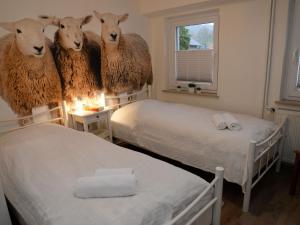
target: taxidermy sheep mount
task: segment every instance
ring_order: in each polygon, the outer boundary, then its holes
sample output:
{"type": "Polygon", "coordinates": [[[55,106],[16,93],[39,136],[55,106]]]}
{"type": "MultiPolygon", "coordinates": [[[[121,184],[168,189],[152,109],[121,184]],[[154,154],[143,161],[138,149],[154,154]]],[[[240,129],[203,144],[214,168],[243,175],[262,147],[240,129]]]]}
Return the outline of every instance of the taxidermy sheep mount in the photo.
{"type": "Polygon", "coordinates": [[[95,16],[100,20],[101,24],[101,73],[102,83],[106,93],[110,93],[117,94],[137,90],[141,90],[145,84],[152,84],[152,72],[151,59],[147,44],[143,38],[137,34],[122,34],[119,24],[128,19],[128,14],[121,15],[117,15],[110,13],[104,13],[102,14],[94,11],[95,16]]]}
{"type": "Polygon", "coordinates": [[[82,18],[65,17],[61,19],[59,18],[47,16],[40,16],[41,20],[49,21],[53,25],[57,26],[58,28],[54,38],[54,47],[53,49],[56,65],[62,81],[63,94],[64,98],[67,102],[71,102],[78,97],[83,98],[88,97],[92,97],[101,89],[100,68],[100,64],[99,60],[101,52],[100,49],[100,38],[97,34],[90,32],[82,32],[82,26],[83,26],[91,21],[92,17],[89,15],[82,18]]]}
{"type": "Polygon", "coordinates": [[[0,38],[0,94],[3,98],[19,116],[26,116],[32,114],[32,108],[59,102],[62,100],[62,93],[60,80],[50,49],[49,50],[50,41],[45,38],[44,33],[44,28],[49,23],[31,19],[23,19],[15,22],[0,23],[0,26],[11,33],[0,38]]]}

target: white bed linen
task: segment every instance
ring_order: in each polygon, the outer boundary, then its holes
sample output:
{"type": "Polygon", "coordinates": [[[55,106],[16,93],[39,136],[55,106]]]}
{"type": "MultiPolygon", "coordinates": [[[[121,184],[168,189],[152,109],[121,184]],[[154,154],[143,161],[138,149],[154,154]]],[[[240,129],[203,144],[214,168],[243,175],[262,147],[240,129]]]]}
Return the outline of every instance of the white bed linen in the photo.
{"type": "MultiPolygon", "coordinates": [[[[91,134],[75,131],[61,126],[48,124],[36,126],[12,132],[0,137],[0,168],[4,192],[13,205],[29,225],[137,225],[160,225],[167,221],[193,200],[195,196],[204,190],[208,183],[199,177],[168,164],[145,155],[128,150],[112,144],[91,134]],[[97,168],[125,168],[127,167],[133,168],[138,180],[137,195],[132,197],[112,198],[78,199],[73,196],[73,188],[78,177],[94,175],[97,168]]],[[[199,205],[203,205],[212,197],[209,193],[199,205]]]]}
{"type": "Polygon", "coordinates": [[[250,140],[261,141],[271,134],[276,128],[275,123],[251,116],[239,114],[233,114],[240,122],[242,129],[237,131],[235,130],[217,130],[212,119],[213,115],[220,112],[204,108],[196,107],[180,104],[170,103],[154,100],[143,100],[125,106],[114,112],[111,118],[113,131],[114,136],[128,142],[142,147],[164,156],[177,160],[185,164],[193,166],[213,173],[216,166],[222,166],[225,170],[225,179],[231,182],[241,185],[244,189],[248,174],[247,165],[247,160],[250,140]]]}

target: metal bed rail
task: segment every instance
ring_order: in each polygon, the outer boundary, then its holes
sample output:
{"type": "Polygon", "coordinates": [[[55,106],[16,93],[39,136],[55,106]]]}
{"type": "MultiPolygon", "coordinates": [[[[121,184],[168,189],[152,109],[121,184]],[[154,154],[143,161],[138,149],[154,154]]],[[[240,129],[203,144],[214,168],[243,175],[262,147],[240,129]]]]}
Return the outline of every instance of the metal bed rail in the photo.
{"type": "Polygon", "coordinates": [[[254,141],[250,141],[249,147],[248,164],[248,179],[246,185],[244,196],[243,205],[243,211],[248,212],[249,210],[251,194],[251,191],[255,186],[262,178],[272,167],[277,162],[276,171],[279,172],[281,164],[281,160],[283,148],[283,143],[285,135],[285,132],[287,124],[287,119],[284,119],[280,124],[276,130],[266,139],[258,143],[254,141]]]}
{"type": "Polygon", "coordinates": [[[59,121],[64,124],[65,123],[66,113],[65,109],[64,104],[60,104],[60,105],[51,109],[32,115],[5,120],[0,120],[0,127],[8,123],[15,122],[17,122],[17,124],[13,127],[10,127],[6,129],[2,130],[0,130],[0,134],[1,134],[14,131],[16,130],[23,129],[28,127],[46,123],[59,122],[59,121]],[[34,121],[34,118],[44,115],[49,115],[53,112],[56,112],[54,111],[58,111],[58,113],[56,117],[52,117],[48,119],[43,121],[37,122],[34,121]],[[31,121],[27,123],[22,125],[19,125],[18,122],[24,121],[24,120],[28,120],[31,121]]]}
{"type": "Polygon", "coordinates": [[[212,208],[212,225],[220,225],[221,221],[221,214],[222,200],[223,182],[224,170],[221,166],[216,168],[215,176],[214,180],[208,185],[204,191],[200,193],[198,197],[191,202],[187,207],[171,220],[164,224],[165,225],[174,225],[180,221],[187,215],[189,215],[193,209],[201,199],[205,198],[204,197],[209,191],[214,190],[214,194],[212,199],[191,218],[183,225],[190,225],[194,223],[197,219],[207,211],[212,208]]]}
{"type": "Polygon", "coordinates": [[[142,90],[135,92],[127,94],[122,94],[114,96],[108,96],[110,95],[105,96],[105,99],[107,103],[106,106],[113,109],[117,109],[126,105],[137,101],[143,99],[151,98],[151,87],[150,85],[148,86],[144,86],[144,88],[142,90]]]}

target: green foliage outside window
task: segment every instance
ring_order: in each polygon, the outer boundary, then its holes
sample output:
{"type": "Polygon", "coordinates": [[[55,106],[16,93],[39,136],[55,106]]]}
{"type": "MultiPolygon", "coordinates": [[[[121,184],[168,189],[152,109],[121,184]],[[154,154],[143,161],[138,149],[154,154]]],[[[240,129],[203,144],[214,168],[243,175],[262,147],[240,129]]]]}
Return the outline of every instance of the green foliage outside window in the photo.
{"type": "Polygon", "coordinates": [[[187,50],[189,49],[189,45],[191,37],[190,33],[189,35],[189,30],[184,26],[180,26],[179,29],[179,50],[187,50]]]}

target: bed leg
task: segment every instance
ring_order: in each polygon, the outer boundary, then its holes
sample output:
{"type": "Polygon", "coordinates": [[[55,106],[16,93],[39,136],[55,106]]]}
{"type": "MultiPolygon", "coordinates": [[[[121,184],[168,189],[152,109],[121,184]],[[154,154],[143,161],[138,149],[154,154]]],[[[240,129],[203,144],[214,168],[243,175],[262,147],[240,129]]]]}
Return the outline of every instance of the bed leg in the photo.
{"type": "Polygon", "coordinates": [[[150,85],[147,86],[147,90],[148,96],[147,96],[150,100],[152,96],[151,90],[152,91],[151,87],[152,89],[152,86],[150,85]]]}
{"type": "Polygon", "coordinates": [[[278,160],[276,166],[276,172],[278,173],[280,171],[282,158],[283,144],[283,137],[282,137],[279,144],[279,145],[278,160]]]}
{"type": "MultiPolygon", "coordinates": [[[[246,186],[246,190],[244,194],[243,205],[243,212],[248,212],[249,210],[250,201],[251,193],[251,187],[249,191],[246,186]]],[[[248,185],[249,181],[248,183],[247,181],[247,187],[248,185]]]]}
{"type": "Polygon", "coordinates": [[[67,110],[67,106],[66,101],[64,101],[61,103],[61,107],[62,111],[61,114],[62,114],[64,126],[65,126],[67,127],[69,123],[68,118],[69,120],[67,110]]]}
{"type": "Polygon", "coordinates": [[[282,135],[283,135],[280,140],[280,142],[278,148],[279,148],[278,155],[279,156],[278,161],[276,165],[276,170],[277,174],[279,172],[281,167],[282,155],[284,146],[284,142],[286,137],[286,133],[287,119],[285,118],[284,124],[282,130],[282,135]]]}
{"type": "Polygon", "coordinates": [[[217,200],[213,207],[213,216],[212,225],[220,225],[221,221],[221,216],[222,200],[223,184],[224,168],[220,167],[217,167],[216,169],[216,173],[215,173],[218,178],[218,181],[216,182],[214,194],[217,199],[217,200]]]}
{"type": "Polygon", "coordinates": [[[256,142],[252,141],[250,143],[249,151],[248,170],[249,170],[247,183],[246,184],[246,189],[244,194],[243,205],[243,212],[248,212],[249,210],[251,194],[252,185],[253,173],[255,157],[256,146],[256,142]]]}

